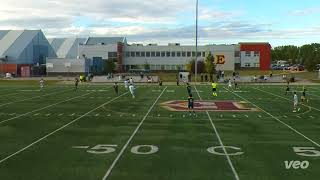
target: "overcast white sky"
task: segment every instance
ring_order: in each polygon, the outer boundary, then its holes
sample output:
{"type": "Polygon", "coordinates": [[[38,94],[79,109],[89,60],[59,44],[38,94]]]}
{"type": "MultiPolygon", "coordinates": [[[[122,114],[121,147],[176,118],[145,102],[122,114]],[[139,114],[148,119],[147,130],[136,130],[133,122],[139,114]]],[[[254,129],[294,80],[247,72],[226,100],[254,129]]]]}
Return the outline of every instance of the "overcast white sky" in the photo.
{"type": "MultiPolygon", "coordinates": [[[[66,37],[107,36],[125,36],[130,43],[153,43],[166,44],[170,42],[179,42],[183,44],[194,44],[195,28],[195,0],[0,0],[0,29],[42,29],[47,37],[66,37]]],[[[240,0],[199,0],[199,28],[200,44],[228,44],[248,41],[252,42],[257,41],[269,42],[274,46],[290,44],[299,45],[314,42],[320,42],[320,2],[316,0],[277,0],[240,0]]]]}

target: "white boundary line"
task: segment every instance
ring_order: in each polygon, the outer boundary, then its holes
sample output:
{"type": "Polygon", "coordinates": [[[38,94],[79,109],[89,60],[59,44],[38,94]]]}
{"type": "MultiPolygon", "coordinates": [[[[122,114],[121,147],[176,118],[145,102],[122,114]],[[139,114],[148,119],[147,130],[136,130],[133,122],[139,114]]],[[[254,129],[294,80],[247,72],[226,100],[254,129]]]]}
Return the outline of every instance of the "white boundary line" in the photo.
{"type": "Polygon", "coordinates": [[[258,108],[262,111],[270,116],[274,119],[276,120],[290,129],[296,133],[303,137],[310,142],[318,147],[320,147],[320,144],[319,144],[306,136],[302,133],[295,129],[289,125],[282,121],[278,118],[274,116],[270,113],[266,111],[260,107],[250,101],[239,95],[230,91],[232,93],[238,97],[250,103],[256,107],[257,108],[258,108]]]}
{"type": "Polygon", "coordinates": [[[37,98],[45,97],[51,95],[65,92],[70,90],[69,88],[68,90],[58,91],[60,92],[55,92],[51,93],[38,96],[33,97],[20,100],[14,101],[8,103],[0,104],[0,107],[11,104],[19,102],[21,102],[37,98]]]}
{"type": "Polygon", "coordinates": [[[111,172],[118,161],[121,157],[124,152],[130,143],[137,132],[140,128],[143,123],[148,116],[151,111],[160,98],[167,88],[168,87],[165,87],[160,94],[153,104],[149,109],[148,111],[139,124],[136,128],[135,130],[128,140],[119,153],[111,165],[102,179],[102,180],[106,180],[109,176],[111,173],[111,172]]]}
{"type": "MultiPolygon", "coordinates": [[[[234,166],[228,154],[227,153],[226,149],[221,139],[217,129],[213,122],[213,121],[208,111],[206,111],[206,113],[209,119],[213,129],[214,130],[220,144],[223,150],[223,152],[224,152],[230,167],[233,173],[236,180],[240,180],[240,179],[236,170],[234,167],[234,166]]],[[[201,101],[202,99],[196,87],[195,85],[195,87],[196,91],[200,99],[201,101]]]]}
{"type": "MultiPolygon", "coordinates": [[[[289,99],[278,95],[270,92],[266,91],[253,87],[250,87],[257,90],[258,90],[262,92],[267,93],[274,96],[287,100],[291,102],[294,102],[289,99]]],[[[320,111],[320,109],[304,104],[300,104],[302,105],[309,108],[313,109],[317,111],[320,111]]]]}
{"type": "Polygon", "coordinates": [[[72,124],[89,114],[94,111],[108,104],[109,104],[115,100],[118,99],[123,96],[129,93],[130,92],[127,92],[110,100],[95,108],[82,115],[79,117],[64,125],[50,133],[40,138],[27,146],[4,158],[0,160],[0,164],[24,151],[28,149],[38,143],[44,140],[50,136],[62,130],[72,124]]]}
{"type": "Polygon", "coordinates": [[[91,93],[87,93],[80,96],[75,96],[77,97],[66,99],[68,100],[60,101],[58,102],[44,107],[42,108],[31,111],[28,112],[14,117],[12,118],[7,119],[2,121],[0,121],[0,125],[6,122],[11,121],[20,117],[36,112],[43,110],[48,108],[62,103],[67,102],[71,100],[79,98],[93,93],[92,91],[91,93]]]}

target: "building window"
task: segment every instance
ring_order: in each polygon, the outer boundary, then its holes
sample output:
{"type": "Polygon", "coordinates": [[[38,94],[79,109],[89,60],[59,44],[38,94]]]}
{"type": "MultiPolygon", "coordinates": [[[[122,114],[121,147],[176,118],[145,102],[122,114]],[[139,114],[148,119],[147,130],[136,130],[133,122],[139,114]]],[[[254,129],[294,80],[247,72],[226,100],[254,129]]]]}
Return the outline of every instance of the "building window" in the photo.
{"type": "Polygon", "coordinates": [[[250,63],[245,63],[245,67],[250,67],[250,63]]]}
{"type": "Polygon", "coordinates": [[[126,52],[126,57],[130,57],[130,52],[126,52]]]}
{"type": "Polygon", "coordinates": [[[171,53],[170,52],[166,52],[166,56],[169,57],[170,57],[171,53]]]}
{"type": "Polygon", "coordinates": [[[258,67],[260,67],[260,63],[254,63],[254,67],[260,68],[258,67]]]}
{"type": "Polygon", "coordinates": [[[145,57],[145,52],[141,52],[141,57],[145,57]]]}
{"type": "Polygon", "coordinates": [[[245,54],[246,57],[251,57],[251,51],[246,51],[245,54]]]}
{"type": "Polygon", "coordinates": [[[195,57],[196,56],[196,52],[194,50],[192,53],[192,57],[195,57]]]}
{"type": "Polygon", "coordinates": [[[155,57],[155,52],[151,52],[151,57],[155,57]]]}
{"type": "Polygon", "coordinates": [[[187,57],[191,57],[191,52],[187,52],[187,57]]]}
{"type": "Polygon", "coordinates": [[[131,57],[135,57],[135,52],[131,52],[131,57]]]}
{"type": "Polygon", "coordinates": [[[171,52],[171,56],[174,57],[176,56],[176,52],[171,52]]]}
{"type": "Polygon", "coordinates": [[[165,70],[165,65],[161,65],[161,70],[165,70]]]}
{"type": "Polygon", "coordinates": [[[136,52],[136,57],[140,57],[141,55],[141,53],[140,52],[136,52]]]}
{"type": "Polygon", "coordinates": [[[260,52],[258,51],[254,51],[254,57],[259,57],[260,56],[260,52]]]}
{"type": "Polygon", "coordinates": [[[150,57],[150,52],[146,52],[146,57],[150,57]]]}
{"type": "Polygon", "coordinates": [[[206,57],[206,53],[204,52],[202,52],[202,57],[206,57]]]}
{"type": "Polygon", "coordinates": [[[182,52],[182,57],[186,57],[186,52],[182,52]]]}
{"type": "Polygon", "coordinates": [[[165,52],[161,52],[161,57],[165,57],[166,53],[165,52]]]}
{"type": "Polygon", "coordinates": [[[117,56],[117,52],[108,52],[108,58],[116,58],[117,56]]]}
{"type": "Polygon", "coordinates": [[[196,56],[201,57],[201,52],[197,52],[198,55],[196,56]]]}
{"type": "Polygon", "coordinates": [[[237,57],[240,57],[240,52],[239,51],[235,51],[235,55],[233,56],[237,57]]]}
{"type": "Polygon", "coordinates": [[[171,70],[176,70],[176,65],[171,65],[171,70]]]}
{"type": "Polygon", "coordinates": [[[160,52],[156,52],[156,57],[160,57],[160,52]]]}
{"type": "Polygon", "coordinates": [[[181,52],[177,52],[177,57],[181,57],[181,52]]]}

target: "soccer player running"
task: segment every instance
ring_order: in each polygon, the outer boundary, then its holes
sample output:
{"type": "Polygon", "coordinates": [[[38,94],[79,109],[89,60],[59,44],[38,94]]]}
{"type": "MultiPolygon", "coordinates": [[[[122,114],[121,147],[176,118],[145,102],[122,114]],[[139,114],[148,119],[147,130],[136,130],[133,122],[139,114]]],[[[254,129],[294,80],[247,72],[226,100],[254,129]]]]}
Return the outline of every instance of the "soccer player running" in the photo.
{"type": "Polygon", "coordinates": [[[294,92],[293,103],[293,112],[297,112],[298,109],[299,112],[300,108],[297,109],[298,104],[298,97],[296,92],[294,92]]]}
{"type": "Polygon", "coordinates": [[[127,91],[129,84],[129,83],[127,79],[124,81],[125,90],[126,89],[127,91]]]}
{"type": "Polygon", "coordinates": [[[77,78],[76,77],[74,81],[75,85],[75,91],[77,91],[79,82],[79,79],[77,78]]]}
{"type": "Polygon", "coordinates": [[[193,115],[192,114],[192,112],[195,117],[196,115],[196,114],[194,110],[194,100],[192,94],[189,94],[188,100],[188,104],[189,116],[193,115]]]}
{"type": "Polygon", "coordinates": [[[189,83],[187,83],[187,92],[189,96],[192,96],[192,90],[190,89],[192,89],[189,83]]]}
{"type": "Polygon", "coordinates": [[[217,97],[217,82],[216,84],[213,80],[212,83],[212,93],[213,91],[212,95],[215,97],[217,97]]]}
{"type": "Polygon", "coordinates": [[[132,98],[135,98],[135,88],[132,83],[131,85],[130,83],[129,90],[132,96],[132,98]]]}
{"type": "Polygon", "coordinates": [[[39,80],[40,86],[40,91],[43,91],[44,87],[44,83],[45,83],[43,78],[41,78],[40,82],[39,80]]]}
{"type": "Polygon", "coordinates": [[[288,80],[286,88],[285,94],[286,96],[288,92],[290,92],[289,82],[288,80]]]}
{"type": "Polygon", "coordinates": [[[228,81],[228,88],[231,89],[232,87],[232,83],[230,78],[228,81]]]}
{"type": "Polygon", "coordinates": [[[301,98],[301,103],[303,104],[306,100],[308,103],[308,99],[306,99],[306,89],[307,88],[303,87],[303,90],[301,98]]]}
{"type": "Polygon", "coordinates": [[[119,94],[118,84],[119,83],[115,82],[113,87],[114,87],[115,92],[118,97],[119,94]]]}

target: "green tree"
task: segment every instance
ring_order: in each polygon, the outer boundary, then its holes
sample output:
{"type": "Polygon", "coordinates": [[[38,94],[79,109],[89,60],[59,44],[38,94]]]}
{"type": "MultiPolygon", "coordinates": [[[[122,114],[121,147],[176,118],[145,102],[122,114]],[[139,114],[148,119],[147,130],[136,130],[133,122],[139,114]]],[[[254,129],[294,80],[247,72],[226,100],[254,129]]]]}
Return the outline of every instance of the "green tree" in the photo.
{"type": "MultiPolygon", "coordinates": [[[[195,72],[195,59],[191,59],[187,65],[187,71],[194,74],[195,72]]],[[[204,70],[205,66],[203,61],[199,60],[197,62],[197,73],[204,73],[204,70]]]]}
{"type": "Polygon", "coordinates": [[[296,46],[291,45],[288,45],[284,46],[280,46],[276,47],[271,50],[271,57],[273,62],[275,62],[279,60],[285,60],[292,64],[300,63],[299,60],[299,54],[300,48],[296,46]]]}
{"type": "Polygon", "coordinates": [[[150,69],[150,64],[146,61],[144,65],[144,69],[145,71],[149,71],[150,69]]]}
{"type": "Polygon", "coordinates": [[[104,64],[104,73],[106,74],[110,73],[114,73],[116,68],[116,63],[115,65],[114,59],[109,59],[105,61],[104,64]]]}
{"type": "Polygon", "coordinates": [[[303,64],[305,65],[305,67],[308,71],[312,71],[316,69],[316,64],[319,64],[320,62],[320,44],[316,43],[311,44],[304,45],[300,48],[300,52],[299,55],[303,64]]]}
{"type": "MultiPolygon", "coordinates": [[[[209,52],[205,60],[205,68],[206,74],[207,72],[210,76],[211,77],[216,73],[216,66],[214,62],[214,56],[210,53],[212,52],[209,52]]],[[[211,80],[213,79],[209,79],[211,80]]]]}

